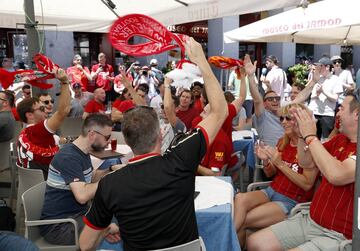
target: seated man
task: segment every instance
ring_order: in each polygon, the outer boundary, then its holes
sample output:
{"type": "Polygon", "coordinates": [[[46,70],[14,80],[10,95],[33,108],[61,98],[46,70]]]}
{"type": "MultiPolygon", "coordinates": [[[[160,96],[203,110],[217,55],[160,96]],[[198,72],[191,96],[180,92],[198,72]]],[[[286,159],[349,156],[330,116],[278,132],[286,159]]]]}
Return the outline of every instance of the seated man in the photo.
{"type": "Polygon", "coordinates": [[[90,114],[93,113],[105,113],[106,109],[105,105],[104,104],[106,96],[105,90],[101,88],[97,88],[94,92],[94,99],[91,100],[85,105],[84,112],[82,116],[83,120],[84,119],[90,114]]]}
{"type": "Polygon", "coordinates": [[[49,165],[54,155],[59,149],[58,145],[59,137],[53,134],[60,128],[61,124],[68,114],[70,107],[70,99],[69,82],[64,70],[59,69],[57,77],[62,83],[61,88],[61,94],[59,100],[57,111],[48,119],[45,110],[45,106],[41,104],[37,98],[27,98],[20,102],[17,107],[17,112],[22,122],[27,124],[27,127],[20,133],[17,146],[18,148],[18,156],[17,165],[26,168],[42,169],[45,179],[47,179],[49,165]]]}
{"type": "Polygon", "coordinates": [[[14,98],[13,94],[8,91],[0,91],[0,142],[5,142],[10,140],[13,138],[15,125],[15,121],[14,117],[12,113],[12,106],[14,102],[14,98]]]}
{"type": "Polygon", "coordinates": [[[302,139],[299,139],[297,147],[299,163],[300,167],[313,168],[318,168],[322,175],[321,183],[314,195],[309,211],[304,210],[293,217],[287,220],[260,231],[250,236],[248,244],[248,250],[286,250],[294,248],[297,250],[339,250],[340,244],[344,240],[352,238],[352,234],[354,199],[354,188],[356,161],[356,153],[358,122],[358,114],[360,107],[358,97],[358,93],[347,96],[341,105],[338,114],[340,122],[340,133],[328,141],[322,144],[316,136],[316,122],[304,111],[296,109],[293,113],[297,121],[302,139]]]}
{"type": "Polygon", "coordinates": [[[147,250],[165,248],[182,244],[198,239],[198,234],[194,208],[194,199],[195,173],[200,161],[205,154],[208,145],[212,143],[216,135],[227,115],[226,104],[220,85],[212,72],[199,43],[191,38],[185,45],[187,54],[192,62],[196,63],[201,70],[208,93],[209,102],[212,106],[211,112],[208,117],[201,122],[196,129],[186,134],[169,148],[163,156],[160,155],[161,135],[159,123],[156,112],[152,108],[139,106],[124,114],[124,120],[122,126],[125,140],[132,150],[135,156],[128,165],[117,171],[105,176],[100,182],[92,206],[84,218],[86,225],[80,237],[80,244],[81,250],[92,250],[114,216],[118,221],[122,240],[124,244],[124,250],[147,250]]]}
{"type": "MultiPolygon", "coordinates": [[[[50,165],[41,219],[50,219],[73,218],[77,221],[79,234],[84,225],[81,218],[88,209],[87,202],[94,197],[98,185],[98,181],[106,171],[100,170],[93,170],[91,161],[89,151],[101,151],[105,149],[109,143],[112,129],[112,122],[108,116],[101,114],[91,114],[85,120],[82,126],[81,134],[74,142],[64,145],[54,157],[50,165]]],[[[45,225],[41,227],[41,233],[47,241],[53,244],[66,245],[70,245],[75,243],[74,234],[74,226],[70,223],[61,223],[59,224],[45,225]]]]}

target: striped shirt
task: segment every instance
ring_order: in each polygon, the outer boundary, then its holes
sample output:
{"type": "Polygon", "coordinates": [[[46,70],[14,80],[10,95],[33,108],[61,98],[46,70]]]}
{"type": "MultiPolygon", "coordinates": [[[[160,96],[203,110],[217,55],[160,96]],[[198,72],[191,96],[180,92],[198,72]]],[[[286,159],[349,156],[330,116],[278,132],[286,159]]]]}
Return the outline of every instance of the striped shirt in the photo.
{"type": "MultiPolygon", "coordinates": [[[[310,215],[313,220],[320,225],[328,229],[336,231],[343,234],[347,239],[352,239],[353,208],[354,190],[354,183],[341,186],[336,186],[332,184],[323,176],[320,186],[316,192],[310,207],[310,215]]],[[[352,143],[346,136],[339,134],[323,145],[333,157],[334,156],[337,160],[342,161],[356,154],[356,143],[352,143]]]]}

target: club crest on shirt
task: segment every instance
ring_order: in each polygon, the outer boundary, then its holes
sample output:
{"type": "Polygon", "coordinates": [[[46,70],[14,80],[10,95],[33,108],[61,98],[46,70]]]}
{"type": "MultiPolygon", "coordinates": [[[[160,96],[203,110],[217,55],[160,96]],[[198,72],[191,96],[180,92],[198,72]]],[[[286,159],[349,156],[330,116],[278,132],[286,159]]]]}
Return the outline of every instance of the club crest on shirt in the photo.
{"type": "Polygon", "coordinates": [[[224,152],[215,152],[215,159],[218,161],[223,161],[224,156],[224,152]]]}

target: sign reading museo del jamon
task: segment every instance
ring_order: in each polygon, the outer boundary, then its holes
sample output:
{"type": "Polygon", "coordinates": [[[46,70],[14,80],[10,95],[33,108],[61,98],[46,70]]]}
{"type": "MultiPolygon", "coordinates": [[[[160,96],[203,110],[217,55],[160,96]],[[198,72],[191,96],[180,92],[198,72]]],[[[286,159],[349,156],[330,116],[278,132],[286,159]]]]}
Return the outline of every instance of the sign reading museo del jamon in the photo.
{"type": "Polygon", "coordinates": [[[320,29],[336,27],[341,25],[342,23],[342,19],[340,18],[328,18],[330,19],[325,19],[307,20],[303,21],[299,20],[292,23],[286,23],[278,25],[271,26],[263,28],[263,35],[264,35],[287,32],[312,29],[320,29]]]}

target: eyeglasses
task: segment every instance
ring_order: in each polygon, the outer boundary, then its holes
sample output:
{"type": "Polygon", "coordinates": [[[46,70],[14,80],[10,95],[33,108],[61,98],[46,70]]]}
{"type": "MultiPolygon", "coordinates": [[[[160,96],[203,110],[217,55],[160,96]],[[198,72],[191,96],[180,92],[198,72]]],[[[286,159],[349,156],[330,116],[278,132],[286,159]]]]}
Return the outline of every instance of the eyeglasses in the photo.
{"type": "Polygon", "coordinates": [[[45,105],[49,105],[51,101],[51,104],[54,104],[54,100],[44,100],[46,101],[42,101],[45,105]]]}
{"type": "Polygon", "coordinates": [[[285,120],[289,122],[290,121],[292,121],[292,117],[290,116],[280,116],[279,118],[281,123],[282,122],[285,120]]]}
{"type": "Polygon", "coordinates": [[[111,136],[111,134],[109,135],[105,135],[99,132],[100,131],[93,130],[94,132],[104,137],[104,138],[107,142],[110,138],[111,136]]]}
{"type": "Polygon", "coordinates": [[[275,101],[279,102],[281,98],[282,97],[277,97],[279,96],[275,97],[267,97],[266,96],[265,101],[275,101]]]}
{"type": "Polygon", "coordinates": [[[40,112],[45,112],[45,108],[46,110],[45,106],[40,106],[39,108],[35,109],[33,109],[33,112],[37,110],[42,111],[40,112]]]}

